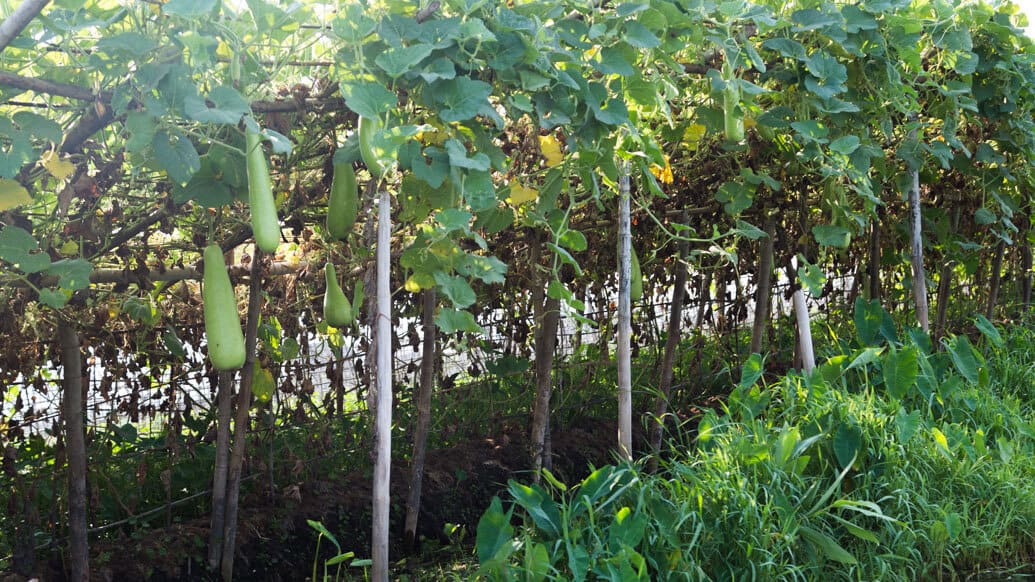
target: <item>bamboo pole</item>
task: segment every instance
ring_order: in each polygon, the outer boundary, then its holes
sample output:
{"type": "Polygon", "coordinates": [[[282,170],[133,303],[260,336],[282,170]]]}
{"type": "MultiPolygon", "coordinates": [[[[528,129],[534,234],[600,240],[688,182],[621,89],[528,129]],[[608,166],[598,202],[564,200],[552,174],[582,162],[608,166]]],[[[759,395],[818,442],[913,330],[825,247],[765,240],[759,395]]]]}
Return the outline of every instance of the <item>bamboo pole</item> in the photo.
{"type": "Polygon", "coordinates": [[[799,287],[793,294],[793,303],[798,329],[800,353],[802,359],[803,369],[806,374],[811,374],[815,366],[815,359],[811,332],[810,317],[806,303],[803,290],[799,287]]]}
{"type": "Polygon", "coordinates": [[[632,460],[632,407],[631,384],[631,252],[630,185],[629,166],[627,162],[623,162],[619,183],[619,243],[618,262],[619,272],[617,368],[618,374],[618,454],[626,460],[632,460]]]}
{"type": "Polygon", "coordinates": [[[376,330],[377,353],[376,358],[375,458],[373,478],[372,545],[372,562],[371,579],[375,582],[387,582],[389,574],[389,532],[391,440],[392,398],[392,355],[390,265],[390,193],[385,190],[380,193],[376,256],[376,293],[377,297],[376,330]]]}
{"type": "MultiPolygon", "coordinates": [[[[919,171],[915,169],[910,171],[911,185],[909,190],[910,216],[912,284],[917,318],[920,325],[924,332],[930,332],[929,317],[929,311],[925,273],[923,263],[922,219],[920,200],[919,171]]],[[[911,135],[915,137],[915,130],[911,135]]]]}

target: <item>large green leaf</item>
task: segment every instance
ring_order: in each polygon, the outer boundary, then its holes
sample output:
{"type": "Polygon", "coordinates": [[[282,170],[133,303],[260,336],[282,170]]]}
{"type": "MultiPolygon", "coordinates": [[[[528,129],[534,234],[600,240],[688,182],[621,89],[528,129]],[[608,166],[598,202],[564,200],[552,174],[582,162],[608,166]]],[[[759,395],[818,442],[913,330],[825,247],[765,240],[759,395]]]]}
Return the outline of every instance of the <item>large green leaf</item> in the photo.
{"type": "Polygon", "coordinates": [[[417,68],[420,63],[432,53],[433,47],[427,44],[416,44],[411,46],[392,48],[382,53],[375,58],[375,63],[393,79],[397,78],[417,68]]]}
{"type": "Polygon", "coordinates": [[[903,349],[887,353],[882,360],[882,371],[885,384],[890,394],[895,398],[902,399],[915,384],[919,373],[918,352],[913,345],[903,349]]]}
{"type": "Polygon", "coordinates": [[[39,251],[39,245],[35,238],[26,230],[13,226],[6,226],[0,233],[0,259],[10,264],[25,274],[30,274],[42,271],[48,268],[51,263],[49,256],[39,251]]]}
{"type": "Polygon", "coordinates": [[[510,544],[515,532],[510,524],[512,510],[504,513],[499,497],[493,497],[489,507],[479,520],[476,531],[476,551],[480,562],[484,564],[495,558],[500,551],[510,544]]]}
{"type": "Polygon", "coordinates": [[[817,225],[812,228],[812,232],[816,240],[820,245],[839,248],[847,248],[851,240],[851,231],[843,226],[833,225],[817,225]]]}
{"type": "Polygon", "coordinates": [[[183,184],[188,182],[201,167],[201,160],[192,142],[184,135],[177,131],[160,130],[156,133],[152,141],[152,145],[157,163],[166,170],[170,178],[176,182],[183,184]]]}
{"type": "Polygon", "coordinates": [[[983,359],[973,346],[966,336],[956,336],[944,342],[955,367],[963,377],[972,383],[978,383],[980,371],[984,364],[983,359]]]}
{"type": "Polygon", "coordinates": [[[459,77],[451,79],[443,79],[431,84],[428,90],[433,99],[433,104],[437,105],[439,117],[445,122],[454,122],[463,121],[473,118],[489,106],[488,98],[492,91],[492,87],[486,82],[465,77],[459,77]]]}
{"type": "Polygon", "coordinates": [[[397,101],[396,95],[379,83],[374,81],[356,81],[351,83],[345,83],[341,85],[341,92],[348,107],[360,116],[370,119],[377,119],[396,105],[397,101]]]}
{"type": "Polygon", "coordinates": [[[834,435],[833,442],[833,448],[837,461],[842,468],[847,468],[860,455],[862,447],[862,431],[860,427],[853,422],[842,422],[838,427],[834,435]]]}
{"type": "Polygon", "coordinates": [[[531,516],[537,527],[550,536],[558,536],[561,531],[561,517],[556,502],[552,499],[537,485],[527,486],[511,479],[508,483],[508,490],[514,498],[516,503],[520,506],[531,516]]]}

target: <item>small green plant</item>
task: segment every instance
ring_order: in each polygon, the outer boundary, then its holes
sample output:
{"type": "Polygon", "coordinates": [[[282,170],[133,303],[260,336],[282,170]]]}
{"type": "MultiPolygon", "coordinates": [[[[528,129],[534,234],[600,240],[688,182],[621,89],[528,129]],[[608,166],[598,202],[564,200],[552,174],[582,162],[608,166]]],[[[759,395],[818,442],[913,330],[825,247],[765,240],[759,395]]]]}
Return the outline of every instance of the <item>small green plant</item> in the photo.
{"type": "MultiPolygon", "coordinates": [[[[315,582],[319,580],[325,582],[331,580],[336,581],[349,578],[342,578],[342,566],[348,560],[354,558],[354,552],[343,552],[339,543],[334,535],[320,521],[307,520],[308,525],[318,532],[318,538],[313,563],[311,580],[315,582]],[[327,538],[335,547],[337,554],[323,562],[323,576],[318,578],[318,567],[320,560],[320,546],[323,538],[327,538]],[[331,567],[335,567],[333,578],[330,574],[331,567]]],[[[369,560],[352,560],[349,567],[364,567],[369,565],[369,560]]]]}

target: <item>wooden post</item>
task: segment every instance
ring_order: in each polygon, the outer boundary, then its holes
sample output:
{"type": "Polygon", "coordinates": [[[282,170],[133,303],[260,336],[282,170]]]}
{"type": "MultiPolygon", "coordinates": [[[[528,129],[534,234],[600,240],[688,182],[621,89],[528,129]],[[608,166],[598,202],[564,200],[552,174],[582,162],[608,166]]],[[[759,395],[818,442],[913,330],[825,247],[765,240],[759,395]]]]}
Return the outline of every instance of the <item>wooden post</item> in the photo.
{"type": "Polygon", "coordinates": [[[1000,240],[996,248],[990,274],[990,288],[986,306],[985,315],[989,320],[993,319],[995,307],[997,302],[1001,284],[1002,274],[1002,266],[1005,249],[1005,242],[1000,240]]]}
{"type": "Polygon", "coordinates": [[[937,293],[937,304],[935,325],[932,340],[934,345],[938,345],[939,339],[945,335],[947,322],[947,309],[951,290],[952,276],[952,272],[955,266],[955,262],[947,259],[943,264],[939,272],[939,283],[937,293]]]}
{"type": "Polygon", "coordinates": [[[1021,300],[1024,311],[1030,310],[1032,298],[1032,278],[1033,256],[1031,243],[1028,237],[1030,236],[1030,220],[1029,223],[1029,229],[1025,232],[1021,248],[1021,300]]]}
{"type": "MultiPolygon", "coordinates": [[[[688,271],[685,260],[688,254],[689,244],[687,240],[680,240],[677,258],[673,266],[674,274],[673,294],[669,320],[667,324],[666,339],[662,360],[660,364],[659,393],[655,400],[653,424],[651,425],[650,446],[653,454],[648,461],[648,470],[652,472],[656,471],[664,433],[665,421],[674,373],[674,364],[681,337],[682,307],[685,299],[688,271]]],[[[689,218],[684,214],[684,222],[689,218]]]]}
{"type": "Polygon", "coordinates": [[[212,502],[207,563],[208,568],[214,571],[219,565],[221,561],[226,505],[226,490],[229,461],[229,432],[232,413],[231,403],[232,385],[234,374],[230,371],[219,371],[217,378],[217,421],[215,464],[213,473],[212,502]]]}
{"type": "Polygon", "coordinates": [[[869,280],[868,300],[880,299],[881,295],[880,274],[881,252],[880,240],[881,236],[881,218],[879,212],[871,224],[871,230],[869,244],[869,261],[868,266],[869,280]]]}
{"type": "Polygon", "coordinates": [[[262,274],[261,267],[263,252],[256,246],[253,253],[250,272],[249,291],[249,300],[245,333],[245,343],[246,357],[242,368],[234,424],[234,436],[229,462],[227,481],[226,510],[224,522],[223,547],[221,558],[221,571],[223,579],[227,582],[232,581],[235,552],[240,483],[249,425],[257,339],[257,331],[261,305],[262,283],[262,274]]]}
{"type": "Polygon", "coordinates": [[[773,261],[775,225],[772,219],[768,219],[766,226],[766,236],[761,242],[757,282],[756,301],[750,348],[748,353],[761,353],[762,344],[768,321],[771,298],[771,274],[773,261]]]}
{"type": "Polygon", "coordinates": [[[618,261],[619,273],[617,366],[618,378],[618,452],[621,458],[632,461],[632,412],[631,379],[631,240],[630,184],[629,165],[623,161],[621,174],[619,178],[619,244],[618,261]]]}
{"type": "Polygon", "coordinates": [[[535,347],[535,396],[533,407],[531,439],[532,443],[533,481],[538,483],[540,469],[551,466],[547,445],[553,381],[552,376],[553,361],[556,348],[560,311],[559,300],[552,298],[544,298],[543,285],[539,285],[538,293],[533,293],[533,300],[537,301],[533,307],[536,313],[535,347]]]}
{"type": "Polygon", "coordinates": [[[71,581],[84,582],[90,579],[87,519],[88,499],[86,481],[87,465],[83,411],[83,385],[82,360],[79,335],[72,322],[62,320],[57,324],[63,370],[64,409],[65,431],[68,462],[69,550],[71,581]]]}
{"type": "Polygon", "coordinates": [[[371,579],[375,582],[387,582],[389,574],[389,531],[392,395],[392,341],[391,318],[390,258],[391,223],[389,191],[385,190],[380,193],[378,220],[376,258],[376,293],[377,297],[376,330],[377,355],[376,362],[375,455],[373,479],[372,544],[372,560],[371,579]]]}
{"type": "Polygon", "coordinates": [[[436,305],[436,292],[433,287],[423,292],[422,318],[423,322],[423,335],[420,377],[417,398],[417,416],[414,434],[412,467],[404,530],[405,542],[411,550],[416,549],[418,541],[416,532],[421,502],[422,480],[426,458],[426,445],[431,413],[431,400],[434,381],[436,341],[436,327],[434,321],[434,313],[436,305]]]}

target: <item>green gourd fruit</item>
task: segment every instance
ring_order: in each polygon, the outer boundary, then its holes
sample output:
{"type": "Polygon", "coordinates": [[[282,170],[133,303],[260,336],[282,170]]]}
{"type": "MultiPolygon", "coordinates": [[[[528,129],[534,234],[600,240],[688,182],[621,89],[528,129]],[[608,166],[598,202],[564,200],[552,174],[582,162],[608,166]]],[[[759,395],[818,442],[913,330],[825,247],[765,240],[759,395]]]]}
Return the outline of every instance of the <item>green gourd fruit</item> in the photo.
{"type": "Polygon", "coordinates": [[[355,320],[352,307],[337,281],[336,272],[333,264],[327,263],[325,268],[326,284],[326,289],[323,306],[325,319],[328,324],[336,328],[343,328],[349,326],[355,320]]]}
{"type": "Polygon", "coordinates": [[[246,130],[247,170],[249,189],[249,203],[251,211],[251,223],[256,244],[258,248],[267,253],[275,253],[280,242],[281,232],[271,184],[271,180],[265,155],[261,145],[261,136],[257,133],[246,130]]]}
{"type": "Polygon", "coordinates": [[[334,166],[331,188],[328,202],[327,219],[327,231],[334,240],[346,240],[356,220],[358,209],[358,193],[355,173],[351,163],[342,163],[334,166]]]}
{"type": "Polygon", "coordinates": [[[208,354],[214,368],[220,370],[236,370],[244,364],[246,355],[245,342],[238,314],[236,299],[224,261],[222,251],[218,245],[213,244],[205,247],[202,296],[206,335],[208,342],[208,354]]]}
{"type": "Polygon", "coordinates": [[[380,121],[375,118],[369,118],[360,116],[358,124],[359,144],[361,156],[368,169],[375,180],[380,178],[385,170],[379,158],[376,154],[373,142],[374,135],[380,131],[380,121]]]}
{"type": "Polygon", "coordinates": [[[745,131],[743,114],[737,111],[740,104],[740,94],[739,89],[735,86],[736,81],[727,82],[727,87],[723,90],[724,128],[726,139],[732,142],[739,142],[743,140],[745,136],[745,131]]]}

